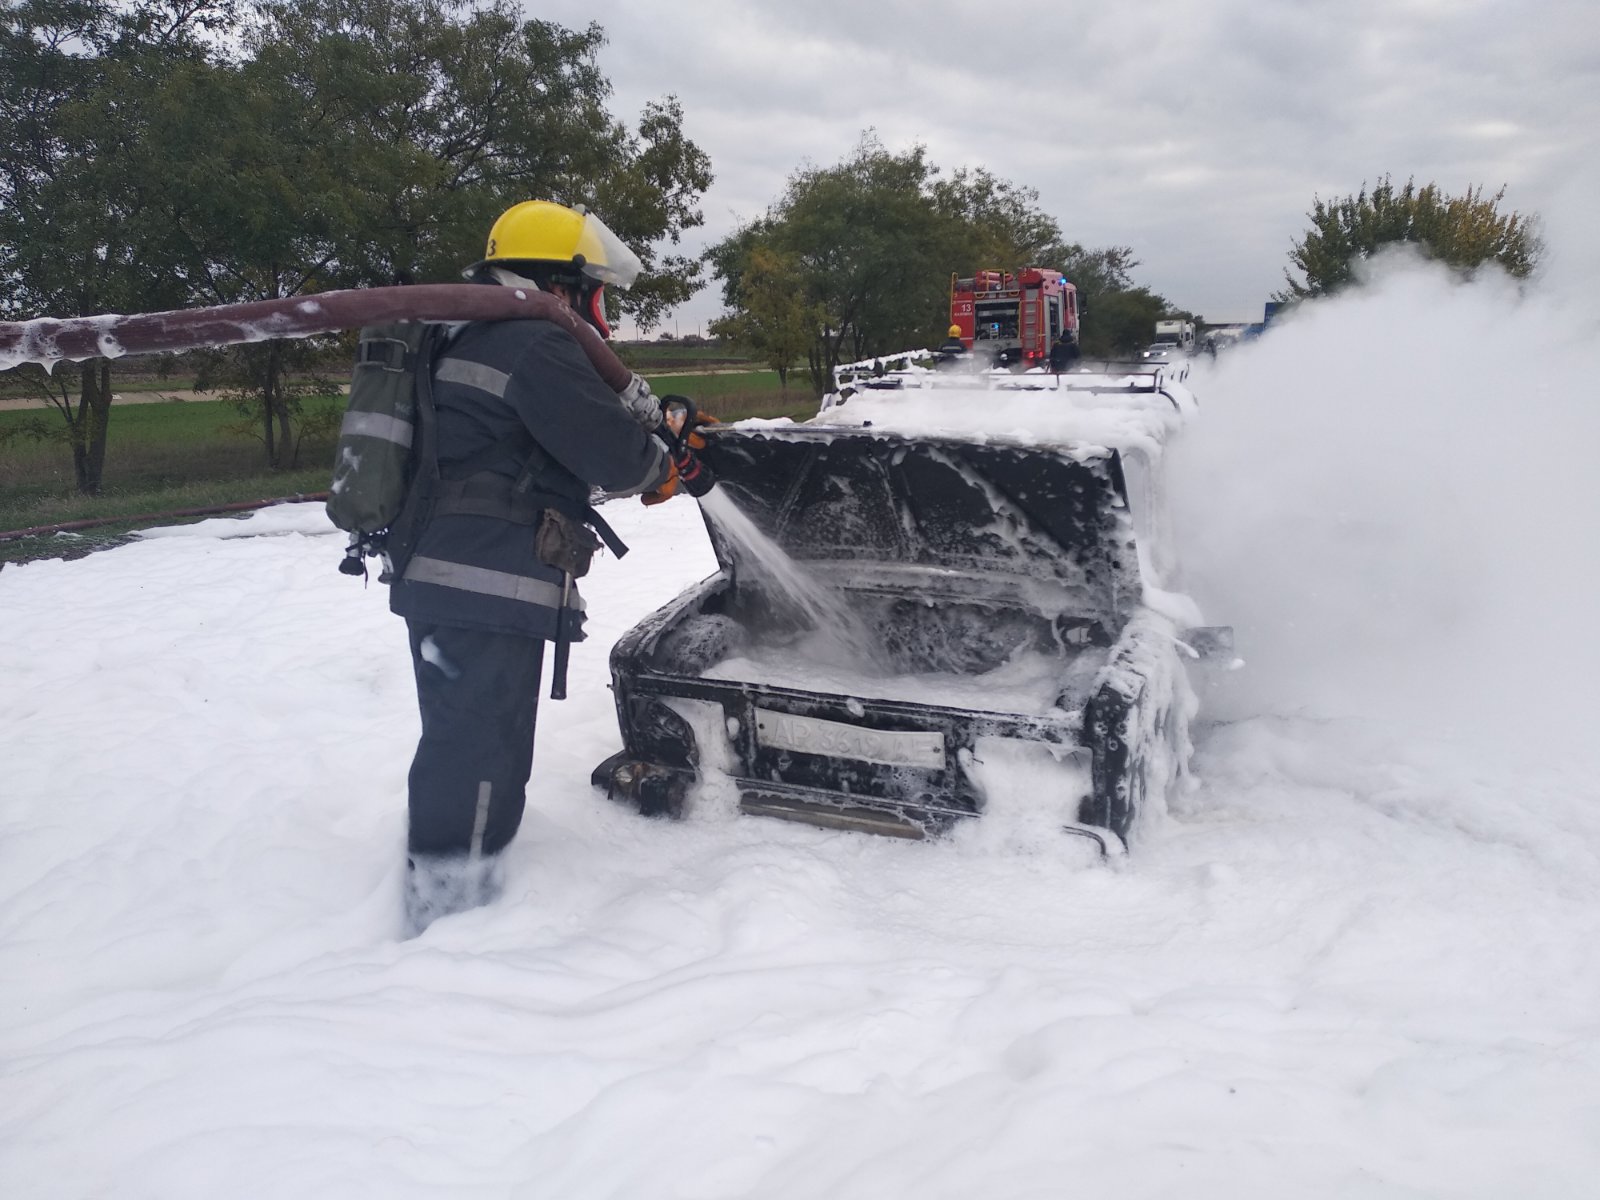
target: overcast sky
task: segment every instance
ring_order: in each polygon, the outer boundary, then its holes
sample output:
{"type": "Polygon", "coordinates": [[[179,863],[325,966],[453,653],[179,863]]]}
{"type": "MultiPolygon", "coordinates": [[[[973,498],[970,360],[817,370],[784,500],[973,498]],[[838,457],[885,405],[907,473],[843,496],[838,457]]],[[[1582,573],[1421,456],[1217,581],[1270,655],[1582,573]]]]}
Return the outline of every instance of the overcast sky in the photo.
{"type": "MultiPolygon", "coordinates": [[[[709,155],[716,178],[703,203],[705,223],[689,247],[697,250],[767,210],[798,165],[839,163],[870,126],[891,151],[922,143],[940,168],[981,167],[1034,190],[1067,237],[1090,247],[1130,245],[1140,261],[1134,279],[1212,321],[1260,320],[1262,302],[1281,286],[1288,253],[1316,196],[1343,197],[1386,172],[1460,193],[1469,185],[1508,186],[1505,205],[1527,214],[1572,203],[1572,176],[1594,169],[1600,156],[1600,4],[1593,0],[1221,0],[1022,4],[913,0],[526,0],[528,14],[574,27],[598,21],[610,39],[599,60],[614,87],[613,112],[633,125],[644,102],[672,93],[683,102],[686,133],[709,155]]],[[[711,286],[675,315],[682,334],[721,312],[720,289],[711,286]]]]}

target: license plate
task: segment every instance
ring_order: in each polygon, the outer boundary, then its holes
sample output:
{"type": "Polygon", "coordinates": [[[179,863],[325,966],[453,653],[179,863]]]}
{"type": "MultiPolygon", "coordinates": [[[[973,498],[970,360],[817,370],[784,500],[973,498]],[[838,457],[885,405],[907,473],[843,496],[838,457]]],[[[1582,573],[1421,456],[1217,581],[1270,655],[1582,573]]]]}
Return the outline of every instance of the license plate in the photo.
{"type": "Polygon", "coordinates": [[[756,708],[757,743],[766,748],[793,751],[830,757],[847,758],[884,765],[943,769],[946,764],[944,738],[941,732],[875,730],[838,722],[756,708]]]}

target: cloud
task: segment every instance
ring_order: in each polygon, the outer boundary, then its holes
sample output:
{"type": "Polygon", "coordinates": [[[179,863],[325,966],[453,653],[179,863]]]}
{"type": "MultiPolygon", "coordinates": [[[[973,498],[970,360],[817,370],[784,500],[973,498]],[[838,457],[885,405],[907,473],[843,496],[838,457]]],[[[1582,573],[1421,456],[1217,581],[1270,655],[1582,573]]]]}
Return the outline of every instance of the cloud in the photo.
{"type": "MultiPolygon", "coordinates": [[[[1281,282],[1289,249],[1315,196],[1342,196],[1385,173],[1437,182],[1449,192],[1508,184],[1507,205],[1525,213],[1553,203],[1579,164],[1600,155],[1600,39],[1589,0],[1365,0],[1339,5],[1273,6],[1227,0],[1198,5],[1179,0],[1112,6],[1074,2],[974,9],[969,2],[685,0],[668,7],[631,0],[603,7],[558,0],[539,5],[538,16],[566,24],[602,23],[610,40],[600,60],[616,88],[616,113],[630,120],[647,100],[675,92],[684,104],[686,130],[710,156],[718,179],[705,200],[705,243],[760,215],[799,165],[842,160],[869,126],[896,151],[920,142],[941,167],[977,166],[1036,189],[1069,238],[1091,245],[1129,244],[1143,263],[1137,277],[1179,305],[1219,319],[1250,319],[1281,282]]],[[[709,290],[685,311],[712,316],[721,306],[709,290]]]]}

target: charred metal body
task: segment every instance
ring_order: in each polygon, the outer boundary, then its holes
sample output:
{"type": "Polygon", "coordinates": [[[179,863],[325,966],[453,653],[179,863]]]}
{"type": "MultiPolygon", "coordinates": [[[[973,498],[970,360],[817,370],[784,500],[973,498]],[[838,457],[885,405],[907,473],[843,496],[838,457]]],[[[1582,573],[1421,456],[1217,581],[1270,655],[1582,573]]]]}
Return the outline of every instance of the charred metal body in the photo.
{"type": "Polygon", "coordinates": [[[742,811],[917,839],[982,813],[987,799],[977,770],[989,738],[1046,747],[1054,758],[1088,760],[1080,794],[1056,797],[1081,832],[1120,848],[1148,788],[1165,786],[1172,757],[1151,740],[1182,738],[1185,713],[1171,714],[1177,664],[1171,628],[1143,607],[1140,570],[1119,455],[1098,447],[1040,447],[905,436],[858,429],[717,430],[704,456],[738,507],[795,560],[838,589],[877,635],[882,679],[931,676],[957,692],[1020,659],[1047,666],[1036,704],[990,703],[981,686],[943,704],[872,682],[840,691],[762,671],[761,659],[789,661],[805,653],[804,631],[714,522],[706,523],[722,569],[636,625],[614,647],[610,666],[624,748],[595,768],[594,784],[652,814],[678,814],[695,779],[718,773],[735,787],[742,811]]]}

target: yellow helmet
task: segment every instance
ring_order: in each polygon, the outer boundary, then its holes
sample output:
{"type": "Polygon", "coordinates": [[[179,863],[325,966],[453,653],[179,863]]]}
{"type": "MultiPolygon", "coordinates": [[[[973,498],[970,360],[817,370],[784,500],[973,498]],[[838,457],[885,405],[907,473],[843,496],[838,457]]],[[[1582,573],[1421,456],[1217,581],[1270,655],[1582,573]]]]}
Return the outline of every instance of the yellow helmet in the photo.
{"type": "Polygon", "coordinates": [[[597,284],[610,284],[622,289],[629,288],[643,269],[639,259],[594,213],[546,201],[524,201],[505,211],[490,230],[482,264],[536,263],[573,269],[597,284]]]}
{"type": "Polygon", "coordinates": [[[947,336],[953,338],[961,336],[962,331],[960,326],[957,324],[951,324],[949,328],[947,336]]]}

